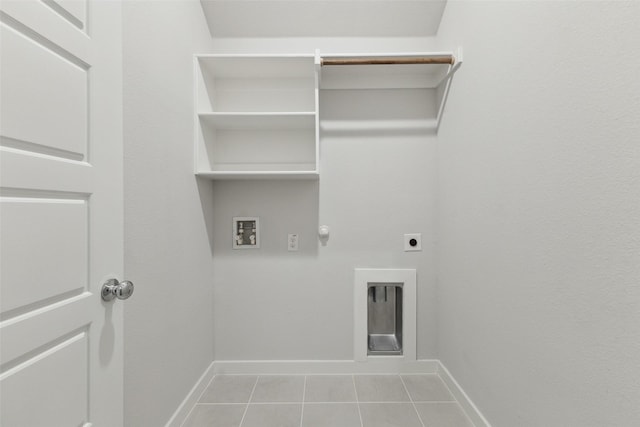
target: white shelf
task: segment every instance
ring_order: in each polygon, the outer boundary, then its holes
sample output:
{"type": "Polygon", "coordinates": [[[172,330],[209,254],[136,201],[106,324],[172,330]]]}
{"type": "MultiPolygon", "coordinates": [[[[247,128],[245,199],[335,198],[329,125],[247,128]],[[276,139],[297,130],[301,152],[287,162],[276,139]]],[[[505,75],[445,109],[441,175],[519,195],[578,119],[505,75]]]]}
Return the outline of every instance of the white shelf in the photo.
{"type": "Polygon", "coordinates": [[[213,179],[318,179],[318,92],[315,59],[315,55],[201,55],[195,57],[196,105],[196,175],[213,179]]]}
{"type": "Polygon", "coordinates": [[[315,54],[249,54],[205,54],[196,56],[203,70],[219,78],[272,78],[295,77],[306,78],[313,77],[315,54]]]}
{"type": "Polygon", "coordinates": [[[209,55],[197,57],[196,72],[198,91],[198,112],[278,112],[315,111],[315,93],[316,85],[314,56],[278,56],[268,55],[258,56],[236,55],[209,55]]]}
{"type": "Polygon", "coordinates": [[[243,112],[237,113],[225,112],[223,113],[199,113],[199,117],[201,121],[217,129],[236,130],[259,129],[309,129],[313,130],[315,128],[316,112],[291,112],[283,113],[275,112],[261,113],[243,112]]]}
{"type": "MultiPolygon", "coordinates": [[[[194,58],[195,75],[195,172],[200,176],[216,179],[317,179],[319,175],[319,89],[401,89],[390,91],[383,90],[357,91],[359,96],[364,94],[373,100],[362,111],[352,112],[338,107],[346,103],[336,102],[336,111],[323,114],[322,131],[340,133],[387,132],[392,131],[437,132],[453,74],[462,62],[462,52],[460,48],[455,55],[451,52],[420,52],[359,54],[246,55],[199,55],[194,58]],[[380,105],[386,106],[381,116],[380,105]],[[350,65],[329,65],[345,62],[350,65]]],[[[334,96],[353,96],[347,91],[330,91],[334,96]]]]}
{"type": "MultiPolygon", "coordinates": [[[[317,153],[315,117],[307,114],[302,115],[246,114],[208,114],[200,116],[197,172],[234,172],[235,176],[245,173],[255,178],[255,172],[284,173],[284,176],[297,177],[301,171],[308,172],[317,172],[317,153]]],[[[211,174],[211,178],[217,178],[221,175],[211,174]]]]}
{"type": "Polygon", "coordinates": [[[271,180],[282,179],[300,179],[315,180],[319,179],[319,173],[316,171],[217,171],[213,172],[197,172],[195,175],[211,179],[222,180],[238,180],[261,179],[267,179],[271,180]]]}
{"type": "Polygon", "coordinates": [[[351,133],[374,132],[407,132],[436,133],[437,129],[437,120],[434,118],[426,118],[419,120],[413,120],[409,119],[403,120],[352,120],[348,121],[326,120],[321,123],[321,131],[329,133],[351,133]]]}

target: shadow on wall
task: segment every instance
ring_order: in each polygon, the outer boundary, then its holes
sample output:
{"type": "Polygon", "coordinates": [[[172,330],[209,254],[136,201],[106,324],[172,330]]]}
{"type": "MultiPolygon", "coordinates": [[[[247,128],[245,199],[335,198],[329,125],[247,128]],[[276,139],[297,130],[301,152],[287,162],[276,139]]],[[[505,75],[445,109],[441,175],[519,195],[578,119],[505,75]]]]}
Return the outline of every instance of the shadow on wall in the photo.
{"type": "Polygon", "coordinates": [[[204,179],[196,176],[195,178],[205,224],[211,253],[213,254],[214,250],[214,218],[212,181],[208,179],[204,179]]]}
{"type": "Polygon", "coordinates": [[[371,138],[384,138],[404,136],[420,136],[435,133],[435,120],[437,112],[437,93],[435,89],[401,89],[391,90],[379,89],[377,90],[322,90],[320,94],[321,128],[324,137],[353,136],[371,138]]]}

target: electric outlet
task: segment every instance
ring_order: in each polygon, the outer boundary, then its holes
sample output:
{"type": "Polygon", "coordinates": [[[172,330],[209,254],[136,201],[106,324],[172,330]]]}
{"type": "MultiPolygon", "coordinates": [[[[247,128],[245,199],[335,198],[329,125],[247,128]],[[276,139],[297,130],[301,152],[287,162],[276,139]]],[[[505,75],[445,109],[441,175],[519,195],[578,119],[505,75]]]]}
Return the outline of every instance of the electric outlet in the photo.
{"type": "Polygon", "coordinates": [[[298,234],[288,234],[288,251],[298,251],[298,234]]]}
{"type": "Polygon", "coordinates": [[[404,234],[404,251],[422,251],[421,242],[421,233],[415,233],[411,234],[404,234]]]}

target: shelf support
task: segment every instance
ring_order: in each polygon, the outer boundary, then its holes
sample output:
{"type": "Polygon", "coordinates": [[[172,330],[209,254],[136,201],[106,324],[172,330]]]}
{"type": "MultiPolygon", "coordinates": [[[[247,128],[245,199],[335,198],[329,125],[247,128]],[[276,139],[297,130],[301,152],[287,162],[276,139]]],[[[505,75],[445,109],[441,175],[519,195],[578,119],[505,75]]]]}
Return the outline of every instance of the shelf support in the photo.
{"type": "Polygon", "coordinates": [[[462,64],[463,60],[463,56],[462,47],[459,47],[458,50],[457,60],[452,63],[442,81],[446,82],[444,90],[436,118],[436,133],[439,129],[443,113],[448,96],[449,95],[450,85],[454,74],[462,64]]]}

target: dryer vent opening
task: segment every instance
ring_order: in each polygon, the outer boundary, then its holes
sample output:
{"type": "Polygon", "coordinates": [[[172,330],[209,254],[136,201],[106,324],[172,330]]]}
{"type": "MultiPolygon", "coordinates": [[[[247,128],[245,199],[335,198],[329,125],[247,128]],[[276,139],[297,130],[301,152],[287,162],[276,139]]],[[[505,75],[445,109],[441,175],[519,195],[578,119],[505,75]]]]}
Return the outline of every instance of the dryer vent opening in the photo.
{"type": "Polygon", "coordinates": [[[367,335],[368,340],[367,355],[403,355],[403,288],[402,283],[368,283],[367,296],[367,335]]]}

